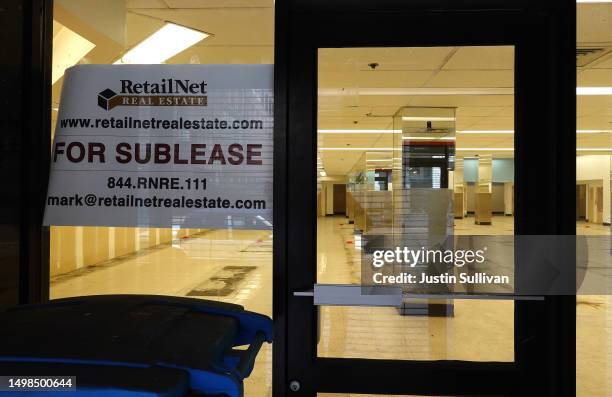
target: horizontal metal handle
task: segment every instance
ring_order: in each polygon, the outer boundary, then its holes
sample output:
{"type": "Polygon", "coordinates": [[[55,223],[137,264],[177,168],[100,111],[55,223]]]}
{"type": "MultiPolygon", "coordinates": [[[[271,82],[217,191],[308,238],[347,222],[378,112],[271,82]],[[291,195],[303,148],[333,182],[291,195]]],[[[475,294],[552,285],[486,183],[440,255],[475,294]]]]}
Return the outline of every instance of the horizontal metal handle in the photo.
{"type": "Polygon", "coordinates": [[[388,307],[401,307],[406,300],[427,300],[432,299],[453,300],[458,299],[467,300],[471,299],[480,300],[507,300],[540,301],[545,299],[541,296],[518,296],[510,294],[488,294],[484,295],[470,294],[415,294],[405,293],[400,287],[377,287],[375,294],[363,294],[363,288],[369,288],[358,285],[336,284],[315,284],[313,290],[300,291],[296,291],[292,294],[297,297],[313,297],[313,304],[317,306],[343,306],[388,307]]]}

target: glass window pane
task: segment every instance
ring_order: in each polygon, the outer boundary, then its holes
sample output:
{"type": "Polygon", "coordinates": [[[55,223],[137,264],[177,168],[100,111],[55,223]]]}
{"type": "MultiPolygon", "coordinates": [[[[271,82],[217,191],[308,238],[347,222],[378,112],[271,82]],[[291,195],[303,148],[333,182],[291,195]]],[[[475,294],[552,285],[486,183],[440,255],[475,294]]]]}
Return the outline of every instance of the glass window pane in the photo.
{"type": "MultiPolygon", "coordinates": [[[[63,226],[51,227],[50,258],[50,299],[74,296],[102,294],[155,294],[185,296],[223,301],[243,305],[245,309],[271,316],[272,296],[272,250],[273,232],[269,230],[183,228],[169,223],[165,228],[137,227],[115,227],[63,226]]],[[[181,5],[175,2],[172,7],[155,0],[97,2],[78,0],[54,1],[52,115],[54,132],[59,110],[65,69],[76,64],[150,63],[179,64],[272,64],[274,60],[274,1],[222,2],[211,8],[204,1],[181,5]],[[137,52],[134,48],[140,48],[169,23],[208,35],[202,40],[182,44],[177,40],[167,40],[137,52]]],[[[272,348],[266,342],[258,356],[254,371],[245,381],[245,396],[271,396],[272,348]]]]}
{"type": "MultiPolygon", "coordinates": [[[[587,87],[612,87],[612,27],[609,22],[612,17],[612,4],[598,3],[577,3],[577,83],[579,88],[577,99],[576,208],[576,235],[591,236],[593,243],[589,245],[589,252],[595,248],[597,236],[610,236],[610,213],[612,193],[610,181],[612,174],[612,95],[588,95],[587,87]]],[[[612,396],[612,299],[609,295],[578,295],[576,310],[576,395],[581,396],[612,396]]]]}
{"type": "MultiPolygon", "coordinates": [[[[362,254],[366,244],[379,236],[392,236],[404,246],[417,243],[419,234],[441,233],[447,237],[475,235],[512,235],[514,231],[514,48],[510,46],[486,47],[339,48],[318,50],[318,161],[317,282],[321,284],[361,284],[362,254]]],[[[325,357],[426,360],[514,361],[514,301],[427,299],[406,298],[400,307],[368,307],[324,306],[320,308],[320,338],[317,355],[325,357]]]]}

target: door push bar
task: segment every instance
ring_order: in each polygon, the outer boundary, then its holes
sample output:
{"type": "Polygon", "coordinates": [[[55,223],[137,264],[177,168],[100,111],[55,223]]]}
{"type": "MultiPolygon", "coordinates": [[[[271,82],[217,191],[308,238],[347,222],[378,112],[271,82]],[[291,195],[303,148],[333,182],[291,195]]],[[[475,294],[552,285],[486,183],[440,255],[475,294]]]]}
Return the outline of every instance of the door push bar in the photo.
{"type": "Polygon", "coordinates": [[[406,293],[399,287],[391,287],[383,286],[374,288],[360,285],[336,284],[315,284],[313,290],[296,291],[292,294],[297,297],[312,297],[314,306],[358,306],[381,307],[401,307],[404,302],[414,300],[439,299],[460,299],[467,300],[471,299],[486,300],[505,300],[538,301],[544,300],[544,296],[521,296],[510,294],[485,294],[481,295],[469,294],[430,294],[406,293]]]}

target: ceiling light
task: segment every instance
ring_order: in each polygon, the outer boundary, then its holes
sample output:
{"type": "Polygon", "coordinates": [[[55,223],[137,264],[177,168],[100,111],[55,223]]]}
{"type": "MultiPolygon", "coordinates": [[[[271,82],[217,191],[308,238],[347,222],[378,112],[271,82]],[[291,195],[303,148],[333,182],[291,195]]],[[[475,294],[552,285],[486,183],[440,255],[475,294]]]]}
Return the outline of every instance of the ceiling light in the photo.
{"type": "Polygon", "coordinates": [[[373,129],[330,129],[324,130],[326,129],[320,129],[317,133],[324,134],[388,134],[401,133],[401,130],[395,130],[373,129]]]}
{"type": "Polygon", "coordinates": [[[429,88],[416,87],[412,88],[362,88],[356,89],[334,88],[318,89],[318,96],[336,96],[351,95],[374,96],[427,96],[450,95],[514,95],[514,88],[429,88]]]}
{"type": "Polygon", "coordinates": [[[449,121],[453,122],[457,119],[454,117],[430,117],[410,116],[405,116],[401,118],[404,121],[449,121]]]}
{"type": "Polygon", "coordinates": [[[456,132],[458,133],[465,134],[514,134],[514,130],[460,130],[456,132]]]}
{"type": "Polygon", "coordinates": [[[428,140],[426,141],[435,140],[449,140],[453,141],[457,139],[454,137],[425,137],[419,136],[421,137],[402,137],[402,140],[428,140]]]}
{"type": "Polygon", "coordinates": [[[156,64],[161,63],[190,47],[209,36],[209,34],[199,31],[171,23],[166,23],[163,27],[131,49],[126,52],[115,64],[156,64]]]}
{"type": "Polygon", "coordinates": [[[514,148],[489,148],[484,147],[480,148],[457,148],[454,150],[459,151],[477,151],[475,152],[482,151],[514,151],[514,148]]]}
{"type": "Polygon", "coordinates": [[[379,148],[367,148],[347,147],[332,147],[328,148],[321,148],[318,150],[323,151],[391,151],[396,150],[393,148],[387,148],[383,147],[379,148]]]}
{"type": "MultiPolygon", "coordinates": [[[[457,133],[464,134],[514,134],[514,130],[458,130],[457,133]]],[[[576,130],[576,134],[587,134],[608,133],[612,133],[612,130],[576,130]]]]}
{"type": "MultiPolygon", "coordinates": [[[[417,87],[413,88],[361,88],[357,89],[331,88],[319,89],[318,96],[340,96],[349,95],[372,96],[417,96],[472,95],[514,95],[514,88],[426,88],[417,87]]],[[[612,87],[577,87],[577,95],[612,95],[612,87]]]]}
{"type": "Polygon", "coordinates": [[[608,95],[612,95],[612,87],[577,87],[577,95],[580,96],[587,96],[608,95]]]}
{"type": "Polygon", "coordinates": [[[319,174],[321,177],[326,177],[326,175],[327,175],[325,171],[320,171],[319,174]]]}

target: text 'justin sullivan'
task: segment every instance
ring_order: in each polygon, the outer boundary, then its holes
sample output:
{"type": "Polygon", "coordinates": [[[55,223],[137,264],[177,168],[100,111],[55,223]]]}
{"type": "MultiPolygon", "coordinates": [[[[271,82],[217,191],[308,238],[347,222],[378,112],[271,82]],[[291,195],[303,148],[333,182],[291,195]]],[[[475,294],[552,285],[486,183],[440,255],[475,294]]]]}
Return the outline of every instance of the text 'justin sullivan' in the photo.
{"type": "Polygon", "coordinates": [[[434,275],[423,272],[420,274],[401,273],[394,275],[385,275],[381,273],[374,273],[372,277],[375,284],[424,284],[426,285],[435,284],[510,284],[510,277],[506,275],[490,275],[484,272],[470,273],[463,272],[456,275],[448,273],[436,274],[434,275]]]}

